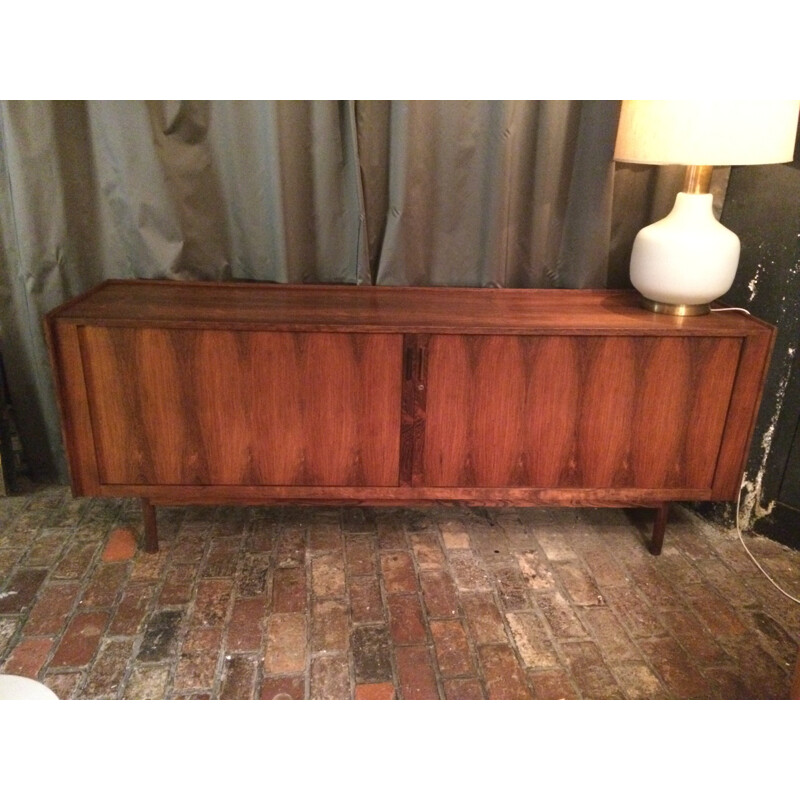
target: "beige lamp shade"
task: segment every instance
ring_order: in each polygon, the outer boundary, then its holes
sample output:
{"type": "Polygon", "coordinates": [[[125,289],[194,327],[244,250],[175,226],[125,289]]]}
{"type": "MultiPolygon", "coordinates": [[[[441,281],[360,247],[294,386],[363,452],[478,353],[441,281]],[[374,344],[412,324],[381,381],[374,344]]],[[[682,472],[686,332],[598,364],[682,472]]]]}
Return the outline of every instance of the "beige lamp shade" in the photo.
{"type": "Polygon", "coordinates": [[[736,165],[792,162],[797,129],[800,101],[772,100],[707,100],[699,101],[665,100],[625,100],[622,105],[614,158],[618,161],[646,164],[701,165],[736,165]]]}

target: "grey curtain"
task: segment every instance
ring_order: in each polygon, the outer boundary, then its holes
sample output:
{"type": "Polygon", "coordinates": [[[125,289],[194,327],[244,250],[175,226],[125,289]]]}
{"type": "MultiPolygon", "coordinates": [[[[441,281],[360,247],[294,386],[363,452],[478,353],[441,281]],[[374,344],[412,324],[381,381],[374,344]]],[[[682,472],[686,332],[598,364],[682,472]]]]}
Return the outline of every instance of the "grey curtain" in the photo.
{"type": "Polygon", "coordinates": [[[641,170],[615,171],[625,191],[614,193],[613,147],[619,106],[618,101],[320,101],[42,102],[0,102],[0,345],[27,460],[37,475],[66,477],[58,421],[40,320],[48,310],[108,277],[575,288],[625,285],[632,238],[653,208],[653,175],[641,170]]]}

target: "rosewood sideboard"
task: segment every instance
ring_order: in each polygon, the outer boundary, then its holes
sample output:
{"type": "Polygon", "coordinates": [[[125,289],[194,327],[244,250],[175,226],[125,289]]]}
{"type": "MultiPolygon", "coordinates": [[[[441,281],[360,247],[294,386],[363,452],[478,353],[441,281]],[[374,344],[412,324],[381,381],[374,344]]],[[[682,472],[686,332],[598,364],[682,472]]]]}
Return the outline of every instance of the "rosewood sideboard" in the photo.
{"type": "Polygon", "coordinates": [[[109,281],[50,312],[45,321],[74,495],[140,497],[147,551],[158,549],[155,505],[261,503],[417,504],[639,506],[657,509],[650,549],[660,552],[670,502],[736,499],[774,338],[773,327],[737,311],[682,318],[654,314],[639,308],[636,294],[623,291],[428,288],[151,281],[109,281]]]}

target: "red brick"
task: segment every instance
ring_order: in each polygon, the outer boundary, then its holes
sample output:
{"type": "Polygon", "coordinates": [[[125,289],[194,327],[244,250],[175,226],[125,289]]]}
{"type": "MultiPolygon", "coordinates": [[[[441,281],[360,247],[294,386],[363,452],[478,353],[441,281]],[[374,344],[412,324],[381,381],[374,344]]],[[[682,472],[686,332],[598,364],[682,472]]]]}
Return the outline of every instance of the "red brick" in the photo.
{"type": "Polygon", "coordinates": [[[566,540],[567,538],[564,531],[560,529],[547,528],[543,526],[536,526],[535,531],[535,536],[536,540],[544,552],[546,557],[550,562],[567,561],[575,560],[577,554],[566,540]]]}
{"type": "Polygon", "coordinates": [[[439,694],[436,682],[435,675],[428,650],[425,646],[396,647],[395,654],[401,698],[409,700],[428,700],[439,699],[439,694]]]}
{"type": "Polygon", "coordinates": [[[669,695],[655,674],[649,666],[643,663],[629,663],[617,664],[614,668],[615,675],[623,691],[626,698],[635,700],[652,699],[669,699],[669,695]]]}
{"type": "Polygon", "coordinates": [[[22,615],[10,617],[0,617],[0,653],[6,650],[6,647],[14,636],[23,619],[22,615]]]}
{"type": "Polygon", "coordinates": [[[503,608],[508,611],[529,609],[532,605],[526,580],[521,571],[517,562],[512,558],[490,564],[494,577],[498,594],[503,608]]]}
{"type": "Polygon", "coordinates": [[[245,551],[241,560],[241,569],[237,582],[238,593],[240,597],[264,595],[267,587],[270,557],[269,553],[249,552],[245,551]]]}
{"type": "Polygon", "coordinates": [[[457,549],[448,551],[448,558],[455,583],[460,591],[492,591],[492,582],[485,568],[482,564],[470,550],[457,549]]]}
{"type": "Polygon", "coordinates": [[[56,563],[71,533],[65,529],[56,528],[40,532],[25,556],[25,565],[31,567],[36,566],[49,567],[56,563]]]}
{"type": "Polygon", "coordinates": [[[84,543],[79,541],[71,545],[53,572],[51,577],[61,579],[82,579],[93,560],[99,546],[97,543],[84,543]]]}
{"type": "Polygon", "coordinates": [[[247,553],[268,553],[272,551],[277,538],[278,524],[272,520],[257,519],[250,522],[247,530],[244,548],[247,553]]]}
{"type": "Polygon", "coordinates": [[[262,637],[262,622],[265,612],[265,604],[263,598],[237,599],[234,603],[231,618],[227,628],[227,639],[226,648],[228,652],[257,651],[261,649],[262,637]]]}
{"type": "MultiPolygon", "coordinates": [[[[772,656],[765,651],[760,645],[749,637],[740,637],[731,648],[738,674],[742,676],[743,681],[750,689],[754,697],[761,699],[787,699],[790,695],[790,681],[789,677],[772,656]]],[[[790,663],[790,670],[794,667],[794,663],[790,663]]]]}
{"type": "Polygon", "coordinates": [[[391,646],[389,632],[385,626],[356,627],[351,631],[350,650],[352,654],[354,669],[354,678],[357,683],[378,683],[388,681],[392,679],[391,646]]]}
{"type": "Polygon", "coordinates": [[[553,591],[556,587],[556,583],[550,564],[535,551],[529,551],[518,556],[517,561],[519,565],[521,573],[529,589],[536,591],[553,591]]]}
{"type": "Polygon", "coordinates": [[[586,630],[570,604],[561,593],[556,591],[552,593],[537,593],[535,598],[538,606],[549,625],[556,639],[586,638],[586,630]]]}
{"type": "Polygon", "coordinates": [[[41,592],[36,603],[33,607],[25,625],[24,629],[25,635],[39,635],[56,634],[62,630],[77,599],[80,588],[78,583],[72,582],[68,583],[49,583],[41,592]]]}
{"type": "Polygon", "coordinates": [[[274,614],[268,617],[266,625],[266,651],[264,661],[264,670],[266,674],[279,674],[299,672],[303,672],[305,668],[306,654],[306,640],[307,636],[305,614],[274,614]]]}
{"type": "Polygon", "coordinates": [[[10,575],[13,569],[21,559],[25,552],[24,546],[17,546],[13,548],[0,547],[0,576],[5,576],[10,575]]]}
{"type": "Polygon", "coordinates": [[[106,562],[125,561],[133,558],[137,550],[137,544],[135,535],[133,531],[130,527],[120,527],[113,530],[110,535],[101,557],[102,561],[106,562]]]}
{"type": "Polygon", "coordinates": [[[293,568],[279,569],[274,572],[272,598],[272,611],[277,613],[294,612],[300,612],[305,610],[307,602],[307,585],[305,567],[297,567],[293,568]]]}
{"type": "Polygon", "coordinates": [[[462,520],[456,519],[447,519],[441,521],[439,525],[444,543],[445,548],[449,550],[456,549],[470,549],[470,543],[469,536],[462,520]]]}
{"type": "Polygon", "coordinates": [[[124,635],[134,635],[139,632],[144,622],[154,590],[154,586],[147,584],[129,584],[125,589],[119,604],[109,627],[108,633],[113,636],[124,635]]]}
{"type": "Polygon", "coordinates": [[[713,685],[692,663],[681,647],[671,638],[639,640],[640,647],[659,676],[675,699],[711,699],[715,697],[715,691],[713,685]]]}
{"type": "Polygon", "coordinates": [[[202,569],[201,576],[205,578],[214,578],[233,577],[236,572],[239,552],[242,540],[240,536],[218,538],[211,541],[206,559],[202,569]]]}
{"type": "Polygon", "coordinates": [[[403,550],[406,546],[405,534],[400,520],[395,516],[387,516],[385,517],[378,517],[377,521],[378,539],[378,547],[382,550],[403,550]]]}
{"type": "Polygon", "coordinates": [[[612,611],[606,607],[588,607],[582,610],[582,617],[587,627],[593,634],[592,638],[600,649],[607,663],[612,664],[624,661],[635,661],[640,659],[639,653],[625,630],[616,619],[612,611]]]}
{"type": "Polygon", "coordinates": [[[431,533],[415,533],[409,535],[410,542],[420,570],[424,570],[443,569],[445,565],[445,559],[444,554],[439,544],[437,536],[431,533]]]}
{"type": "Polygon", "coordinates": [[[384,621],[384,609],[378,579],[372,576],[363,576],[350,578],[348,589],[353,624],[379,622],[384,621]]]}
{"type": "Polygon", "coordinates": [[[388,594],[399,593],[413,593],[417,592],[417,586],[414,568],[410,554],[406,552],[393,551],[381,553],[380,560],[385,590],[388,594]]]}
{"type": "Polygon", "coordinates": [[[306,536],[304,528],[287,528],[281,532],[275,545],[276,566],[280,568],[286,568],[303,566],[305,562],[306,536]]]}
{"type": "Polygon", "coordinates": [[[305,696],[305,678],[302,676],[295,676],[275,677],[267,676],[263,680],[260,692],[260,699],[265,700],[273,700],[286,699],[303,700],[305,696]]]}
{"type": "Polygon", "coordinates": [[[598,545],[593,545],[585,548],[581,548],[584,561],[588,566],[597,584],[601,590],[607,587],[625,587],[628,582],[628,575],[622,567],[605,549],[598,545]]]}
{"type": "Polygon", "coordinates": [[[706,629],[694,612],[688,609],[670,608],[662,611],[661,616],[666,626],[672,635],[694,660],[700,663],[725,660],[725,652],[706,629]]]}
{"type": "Polygon", "coordinates": [[[321,600],[315,602],[312,611],[311,648],[313,653],[347,651],[349,642],[350,625],[345,601],[335,600],[321,600]]]}
{"type": "Polygon", "coordinates": [[[37,679],[38,675],[51,651],[54,642],[54,638],[23,638],[11,652],[2,669],[3,673],[37,679]]]}
{"type": "Polygon", "coordinates": [[[226,618],[232,591],[232,581],[227,579],[201,579],[198,583],[194,609],[190,624],[194,626],[208,626],[213,627],[223,624],[226,618]]]}
{"type": "Polygon", "coordinates": [[[648,602],[637,594],[632,588],[621,588],[613,587],[604,590],[604,595],[609,605],[621,619],[627,630],[636,638],[647,638],[660,635],[665,633],[664,626],[648,602]]]}
{"type": "Polygon", "coordinates": [[[462,624],[460,620],[432,620],[430,624],[431,632],[434,642],[437,661],[441,674],[446,677],[451,677],[468,675],[474,673],[467,637],[462,624]]]}
{"type": "Polygon", "coordinates": [[[308,535],[308,550],[314,554],[318,553],[342,550],[343,545],[342,536],[338,523],[329,523],[321,522],[313,525],[309,528],[308,535]]]}
{"type": "Polygon", "coordinates": [[[167,570],[165,578],[158,601],[159,606],[183,605],[188,603],[191,599],[194,582],[197,576],[196,565],[180,563],[172,566],[167,570]]]}
{"type": "Polygon", "coordinates": [[[14,614],[30,607],[33,603],[37,593],[48,574],[47,569],[20,569],[13,576],[0,595],[0,614],[14,614]]]}
{"type": "Polygon", "coordinates": [[[176,654],[180,630],[184,620],[184,612],[177,610],[157,610],[146,618],[146,622],[144,634],[137,656],[138,661],[159,661],[169,658],[174,658],[176,654]]]}
{"type": "Polygon", "coordinates": [[[623,699],[623,694],[616,680],[606,665],[598,648],[593,642],[563,642],[561,646],[561,651],[564,655],[572,678],[584,699],[623,699]]]}
{"type": "Polygon", "coordinates": [[[320,656],[312,661],[310,673],[310,698],[318,700],[346,700],[351,698],[349,667],[346,655],[320,656]]]}
{"type": "Polygon", "coordinates": [[[205,553],[209,540],[207,536],[193,533],[181,533],[172,545],[170,549],[170,560],[174,563],[187,563],[196,564],[201,561],[205,553]]]}
{"type": "Polygon", "coordinates": [[[315,557],[311,562],[311,575],[312,593],[315,598],[334,597],[345,597],[345,576],[343,554],[336,552],[315,557]]]}
{"type": "Polygon", "coordinates": [[[602,605],[605,601],[593,577],[583,566],[576,563],[564,562],[555,564],[556,571],[574,603],[580,606],[602,605]]]}
{"type": "Polygon", "coordinates": [[[567,674],[560,669],[540,671],[529,671],[528,676],[529,682],[532,686],[535,698],[542,700],[579,699],[579,696],[567,674]]]}
{"type": "Polygon", "coordinates": [[[488,698],[494,700],[519,700],[532,699],[532,695],[526,681],[524,673],[517,662],[512,649],[506,645],[485,645],[478,648],[478,658],[485,681],[488,698]]]}
{"type": "Polygon", "coordinates": [[[255,658],[239,655],[235,655],[226,657],[225,674],[219,699],[228,700],[249,700],[253,699],[257,665],[255,658]]]}
{"type": "Polygon", "coordinates": [[[171,669],[170,665],[161,665],[154,667],[144,667],[136,665],[129,678],[124,691],[124,699],[164,699],[171,669]]]}
{"type": "Polygon", "coordinates": [[[129,578],[132,581],[156,581],[160,580],[166,567],[168,558],[172,554],[164,546],[158,553],[146,553],[141,550],[133,561],[129,578]]]}
{"type": "Polygon", "coordinates": [[[186,635],[178,661],[175,675],[174,688],[176,692],[196,691],[213,688],[218,666],[223,632],[221,628],[206,628],[191,628],[186,635]]]}
{"type": "Polygon", "coordinates": [[[351,535],[346,538],[346,561],[347,569],[350,575],[371,575],[375,573],[375,548],[374,539],[360,535],[351,535]]]}
{"type": "Polygon", "coordinates": [[[126,580],[128,568],[126,563],[113,563],[111,564],[102,564],[96,569],[84,594],[81,599],[81,606],[92,608],[98,608],[112,606],[126,580]]]}
{"type": "Polygon", "coordinates": [[[390,620],[390,630],[393,642],[397,645],[416,644],[424,643],[427,637],[422,614],[422,609],[418,597],[414,595],[389,595],[388,604],[390,620]]]}
{"type": "Polygon", "coordinates": [[[479,681],[473,678],[458,678],[443,681],[443,686],[446,699],[451,700],[479,700],[484,699],[484,695],[482,687],[479,681]]]}
{"type": "Polygon", "coordinates": [[[633,585],[638,593],[642,595],[654,608],[659,609],[683,606],[682,591],[678,592],[648,561],[644,563],[628,563],[633,585]]]}
{"type": "Polygon", "coordinates": [[[124,678],[125,672],[133,650],[133,640],[106,640],[102,645],[99,653],[92,666],[86,686],[80,696],[86,698],[105,697],[112,698],[116,696],[124,678]]]}
{"type": "Polygon", "coordinates": [[[72,619],[65,632],[50,664],[50,668],[59,667],[78,667],[87,665],[94,656],[109,618],[109,611],[79,613],[72,619]]]}
{"type": "Polygon", "coordinates": [[[529,668],[540,669],[555,668],[560,664],[552,642],[543,623],[536,612],[517,612],[508,614],[507,618],[517,650],[525,666],[529,668]]]}
{"type": "Polygon", "coordinates": [[[461,602],[468,627],[475,642],[479,644],[498,643],[506,643],[508,639],[504,625],[503,618],[498,609],[491,593],[465,593],[460,596],[461,602]]]}
{"type": "Polygon", "coordinates": [[[394,684],[387,682],[374,684],[358,684],[355,688],[355,700],[391,700],[395,699],[395,693],[394,684]]]}
{"type": "Polygon", "coordinates": [[[70,673],[50,674],[46,675],[43,682],[56,694],[58,698],[63,700],[72,699],[75,695],[77,688],[83,677],[83,672],[68,672],[70,673]]]}
{"type": "Polygon", "coordinates": [[[438,570],[420,572],[420,581],[425,605],[429,618],[451,618],[458,615],[458,599],[456,589],[451,577],[444,571],[438,570]]]}
{"type": "Polygon", "coordinates": [[[370,508],[360,507],[343,507],[340,513],[341,528],[346,532],[365,533],[373,533],[376,529],[376,515],[374,510],[370,508]]]}
{"type": "Polygon", "coordinates": [[[704,584],[684,587],[685,596],[713,635],[718,636],[735,636],[746,632],[747,628],[728,603],[724,600],[722,596],[704,584]]]}

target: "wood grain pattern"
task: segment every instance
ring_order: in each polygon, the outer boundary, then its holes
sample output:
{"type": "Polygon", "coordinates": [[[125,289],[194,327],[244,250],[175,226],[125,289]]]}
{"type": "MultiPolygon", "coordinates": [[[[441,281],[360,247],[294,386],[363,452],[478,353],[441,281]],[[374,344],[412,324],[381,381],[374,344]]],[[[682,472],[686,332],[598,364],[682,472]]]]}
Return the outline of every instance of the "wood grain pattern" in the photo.
{"type": "Polygon", "coordinates": [[[102,485],[97,495],[108,497],[147,497],[151,503],[159,505],[200,504],[270,504],[274,503],[387,505],[426,504],[446,505],[456,503],[483,506],[584,506],[659,507],[663,502],[686,500],[709,500],[711,492],[707,489],[647,489],[625,488],[593,489],[549,489],[522,487],[472,488],[397,486],[393,487],[357,486],[261,486],[139,485],[102,485]]]}
{"type": "Polygon", "coordinates": [[[740,339],[720,338],[451,336],[430,337],[424,461],[425,484],[431,486],[631,487],[650,488],[711,487],[741,345],[740,339]]]}
{"type": "Polygon", "coordinates": [[[398,480],[402,339],[396,335],[315,334],[137,329],[93,326],[82,328],[81,339],[101,482],[110,484],[291,485],[396,485],[398,480]]]}
{"type": "Polygon", "coordinates": [[[715,475],[713,496],[714,500],[733,500],[738,495],[759,408],[760,400],[775,339],[774,330],[757,329],[746,338],[736,376],[715,475]]]}
{"type": "Polygon", "coordinates": [[[164,281],[109,281],[92,292],[51,312],[60,318],[88,324],[100,321],[105,325],[237,329],[332,330],[433,333],[437,332],[523,334],[627,333],[637,335],[682,336],[741,335],[742,329],[769,328],[766,324],[738,313],[712,314],[696,317],[675,317],[647,312],[639,306],[638,296],[634,292],[605,290],[546,290],[478,288],[315,285],[285,285],[164,281]]]}

